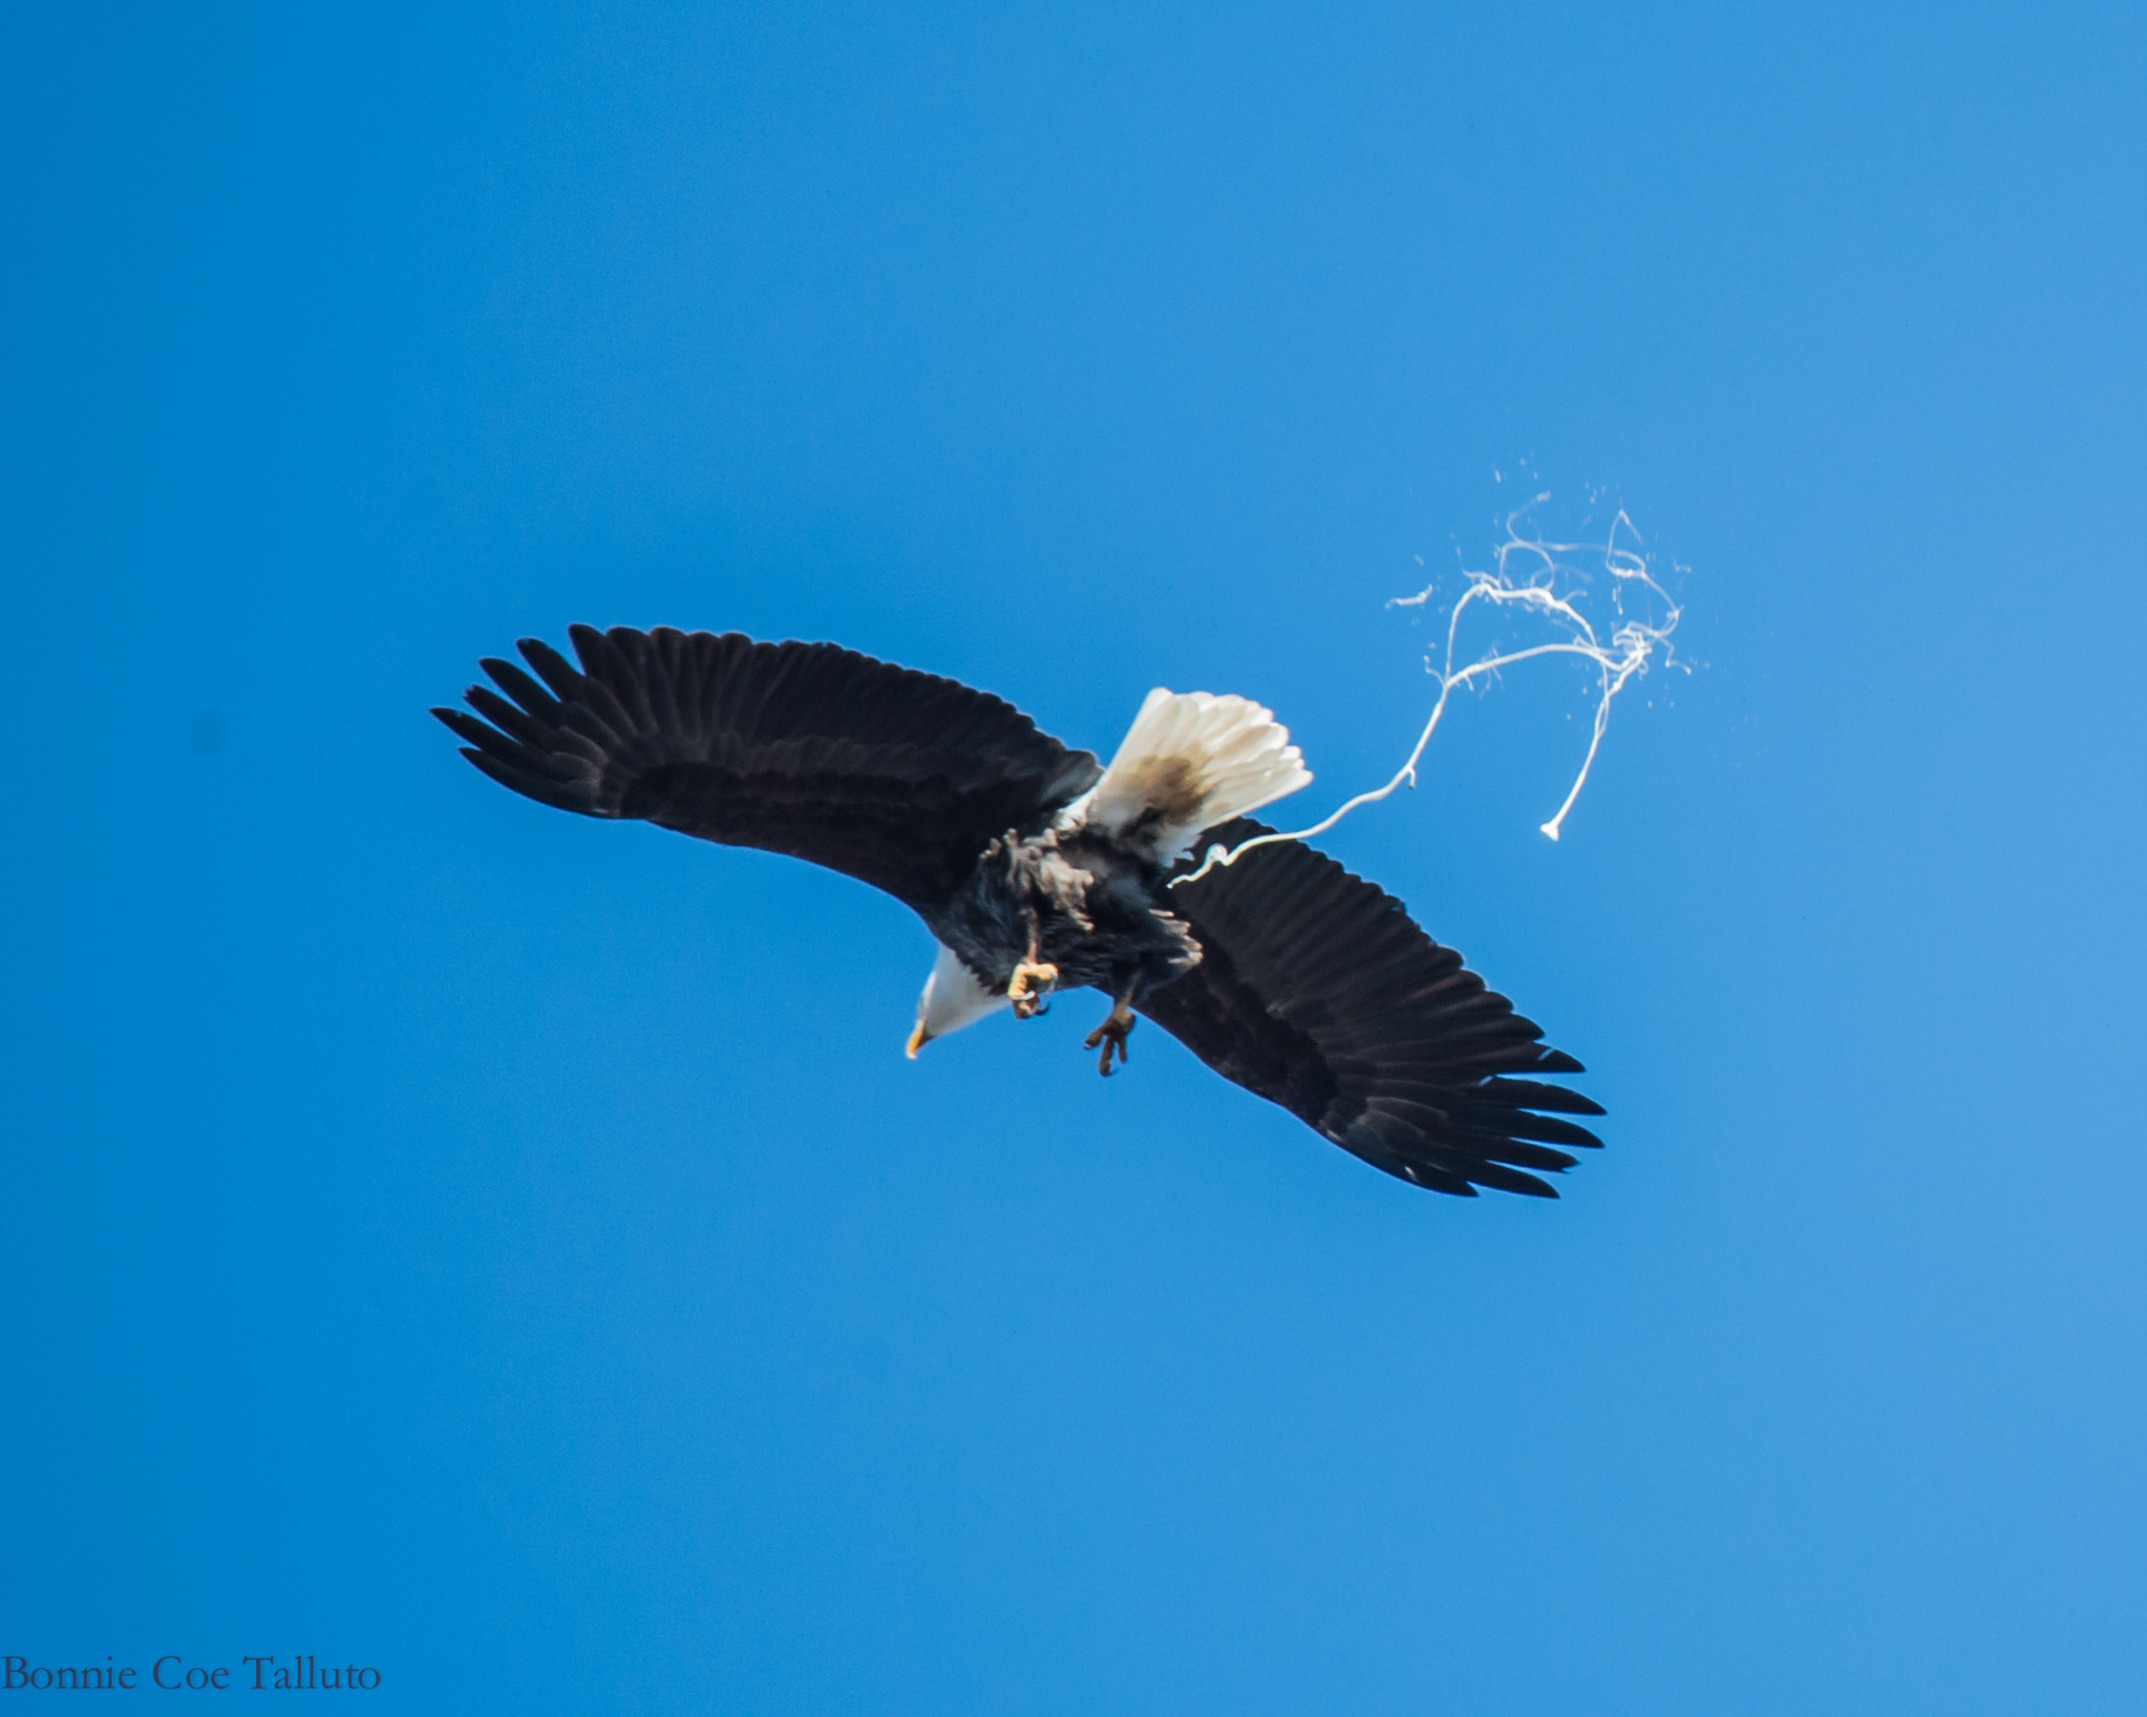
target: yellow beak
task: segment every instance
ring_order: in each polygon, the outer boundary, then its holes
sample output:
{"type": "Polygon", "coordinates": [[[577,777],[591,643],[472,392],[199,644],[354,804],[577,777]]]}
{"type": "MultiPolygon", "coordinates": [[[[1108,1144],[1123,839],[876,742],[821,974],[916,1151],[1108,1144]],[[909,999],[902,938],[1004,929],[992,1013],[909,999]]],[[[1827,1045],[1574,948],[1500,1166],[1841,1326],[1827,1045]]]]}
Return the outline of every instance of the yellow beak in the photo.
{"type": "Polygon", "coordinates": [[[907,1041],[906,1048],[906,1057],[914,1060],[922,1046],[931,1039],[921,1019],[915,1026],[907,1041]]]}

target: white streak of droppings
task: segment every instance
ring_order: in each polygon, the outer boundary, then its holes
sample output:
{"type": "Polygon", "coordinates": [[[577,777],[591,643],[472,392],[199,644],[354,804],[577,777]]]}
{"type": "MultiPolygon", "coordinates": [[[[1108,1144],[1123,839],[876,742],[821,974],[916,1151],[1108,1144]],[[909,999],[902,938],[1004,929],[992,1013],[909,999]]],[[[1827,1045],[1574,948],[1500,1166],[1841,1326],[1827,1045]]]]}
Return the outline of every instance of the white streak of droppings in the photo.
{"type": "MultiPolygon", "coordinates": [[[[1597,674],[1597,698],[1590,742],[1570,790],[1541,832],[1555,842],[1590,773],[1607,728],[1612,702],[1628,683],[1645,674],[1659,650],[1663,665],[1689,671],[1669,642],[1683,611],[1653,575],[1638,532],[1623,509],[1618,510],[1602,544],[1554,542],[1521,534],[1516,525],[1551,497],[1545,492],[1505,517],[1506,538],[1496,547],[1494,571],[1464,571],[1467,587],[1449,614],[1443,665],[1425,664],[1439,684],[1438,697],[1423,730],[1400,770],[1386,784],[1351,798],[1325,819],[1303,830],[1255,837],[1230,850],[1213,845],[1198,868],[1170,885],[1190,882],[1260,846],[1322,834],[1360,806],[1383,800],[1403,786],[1415,787],[1419,762],[1456,688],[1496,676],[1503,669],[1538,657],[1574,656],[1593,664],[1597,674]],[[1553,641],[1520,650],[1489,654],[1458,670],[1454,665],[1462,619],[1471,608],[1484,606],[1533,614],[1565,634],[1553,641]],[[1575,555],[1597,560],[1610,579],[1609,592],[1615,621],[1606,644],[1577,603],[1590,574],[1568,563],[1575,555]],[[1629,598],[1640,613],[1627,613],[1629,598]]],[[[1394,600],[1388,606],[1427,606],[1435,585],[1394,600]]]]}

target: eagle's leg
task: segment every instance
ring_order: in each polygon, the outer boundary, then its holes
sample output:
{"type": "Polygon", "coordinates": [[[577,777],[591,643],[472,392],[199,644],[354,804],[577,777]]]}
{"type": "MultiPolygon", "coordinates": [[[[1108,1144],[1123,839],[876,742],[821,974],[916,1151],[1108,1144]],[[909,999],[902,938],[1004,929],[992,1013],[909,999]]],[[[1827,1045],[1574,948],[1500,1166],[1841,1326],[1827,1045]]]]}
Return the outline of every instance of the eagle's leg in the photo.
{"type": "Polygon", "coordinates": [[[1009,984],[1007,993],[1017,1018],[1026,1019],[1048,1012],[1047,998],[1058,977],[1058,969],[1054,964],[1025,960],[1017,964],[1009,984]]]}
{"type": "Polygon", "coordinates": [[[1010,980],[1007,993],[1017,1019],[1027,1019],[1048,1012],[1047,998],[1059,975],[1055,964],[1039,961],[1041,930],[1032,912],[1029,918],[1029,939],[1026,957],[1016,965],[1010,980]]]}
{"type": "Polygon", "coordinates": [[[1129,993],[1118,1000],[1104,1022],[1085,1039],[1085,1048],[1094,1049],[1101,1045],[1098,1073],[1106,1078],[1113,1074],[1112,1057],[1115,1049],[1119,1064],[1124,1065],[1128,1059],[1127,1040],[1136,1021],[1129,993]]]}

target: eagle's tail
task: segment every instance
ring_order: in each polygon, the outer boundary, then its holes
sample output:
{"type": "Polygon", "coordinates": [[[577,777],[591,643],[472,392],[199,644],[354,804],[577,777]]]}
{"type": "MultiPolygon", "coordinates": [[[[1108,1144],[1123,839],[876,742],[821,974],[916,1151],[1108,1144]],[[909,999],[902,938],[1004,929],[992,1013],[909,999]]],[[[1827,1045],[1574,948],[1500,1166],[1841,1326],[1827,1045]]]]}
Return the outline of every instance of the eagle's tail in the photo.
{"type": "Polygon", "coordinates": [[[1065,819],[1102,830],[1166,864],[1183,852],[1202,831],[1297,791],[1312,780],[1299,751],[1269,710],[1242,697],[1196,693],[1177,694],[1159,686],[1148,695],[1107,771],[1086,798],[1068,807],[1065,819]]]}

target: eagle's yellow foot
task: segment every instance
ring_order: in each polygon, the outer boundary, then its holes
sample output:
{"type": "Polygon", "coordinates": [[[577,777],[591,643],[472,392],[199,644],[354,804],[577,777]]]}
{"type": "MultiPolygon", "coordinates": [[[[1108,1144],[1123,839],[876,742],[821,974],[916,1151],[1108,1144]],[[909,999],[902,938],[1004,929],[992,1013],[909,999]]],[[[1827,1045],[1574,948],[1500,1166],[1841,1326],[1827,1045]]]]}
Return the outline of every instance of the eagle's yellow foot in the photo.
{"type": "Polygon", "coordinates": [[[1092,1049],[1102,1045],[1098,1071],[1102,1076],[1109,1077],[1113,1072],[1112,1060],[1114,1048],[1119,1064],[1124,1065],[1128,1058],[1127,1039],[1137,1019],[1128,1002],[1120,1000],[1102,1024],[1085,1039],[1085,1047],[1092,1049]]]}
{"type": "Polygon", "coordinates": [[[1025,960],[1016,965],[1007,990],[1016,1017],[1022,1019],[1034,1017],[1047,1011],[1047,999],[1058,978],[1058,969],[1054,964],[1025,960]]]}

